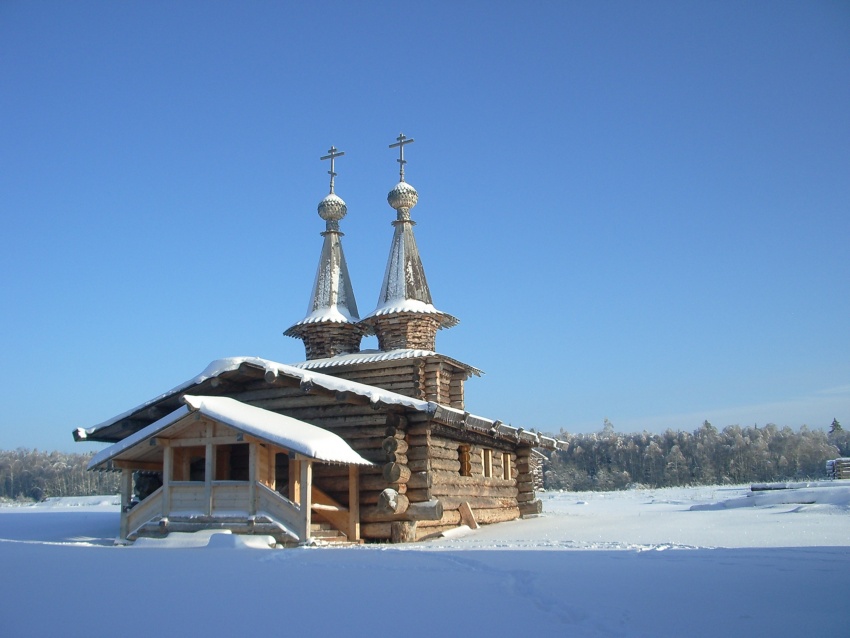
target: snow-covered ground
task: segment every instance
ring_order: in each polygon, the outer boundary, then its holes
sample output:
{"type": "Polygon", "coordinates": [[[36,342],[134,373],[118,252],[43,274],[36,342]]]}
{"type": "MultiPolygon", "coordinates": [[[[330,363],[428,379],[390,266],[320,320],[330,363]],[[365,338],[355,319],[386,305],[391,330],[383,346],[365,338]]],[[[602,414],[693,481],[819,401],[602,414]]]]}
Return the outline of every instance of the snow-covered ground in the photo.
{"type": "Polygon", "coordinates": [[[265,548],[261,539],[250,540],[225,534],[172,535],[169,539],[116,548],[112,543],[118,528],[117,500],[111,496],[51,501],[31,507],[0,507],[0,636],[104,636],[119,630],[125,636],[202,636],[322,634],[434,636],[474,635],[651,636],[850,636],[850,606],[847,601],[850,566],[850,483],[827,486],[751,494],[748,488],[710,487],[601,493],[544,493],[545,516],[496,525],[414,545],[274,550],[265,548]]]}

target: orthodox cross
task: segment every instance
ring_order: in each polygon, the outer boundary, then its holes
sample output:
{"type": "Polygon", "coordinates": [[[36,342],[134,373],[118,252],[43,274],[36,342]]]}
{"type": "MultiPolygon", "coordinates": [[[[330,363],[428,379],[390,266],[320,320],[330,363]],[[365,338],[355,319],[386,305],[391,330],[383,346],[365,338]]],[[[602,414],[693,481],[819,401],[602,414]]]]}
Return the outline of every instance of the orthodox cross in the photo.
{"type": "Polygon", "coordinates": [[[339,157],[344,155],[344,153],[337,150],[335,146],[332,146],[328,152],[329,154],[320,158],[321,161],[325,160],[330,159],[330,169],[328,172],[330,175],[330,193],[334,194],[334,179],[337,174],[334,170],[335,163],[335,158],[339,157]]]}
{"type": "Polygon", "coordinates": [[[404,144],[414,143],[414,139],[408,138],[401,132],[397,139],[397,143],[389,145],[389,148],[399,147],[399,159],[397,160],[400,164],[400,181],[404,183],[404,164],[407,162],[404,158],[404,144]]]}

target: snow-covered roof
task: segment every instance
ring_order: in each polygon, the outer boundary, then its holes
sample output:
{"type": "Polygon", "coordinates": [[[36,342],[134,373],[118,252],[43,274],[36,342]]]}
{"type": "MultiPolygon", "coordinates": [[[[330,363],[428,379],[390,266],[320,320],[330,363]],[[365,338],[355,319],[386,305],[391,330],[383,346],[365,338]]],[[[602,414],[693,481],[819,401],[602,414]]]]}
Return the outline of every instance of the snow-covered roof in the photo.
{"type": "Polygon", "coordinates": [[[309,313],[306,317],[292,326],[294,327],[318,323],[356,323],[357,319],[351,316],[344,307],[337,305],[329,307],[321,307],[309,313]]]}
{"type": "Polygon", "coordinates": [[[365,318],[404,313],[432,314],[439,315],[442,327],[446,328],[454,326],[460,323],[458,319],[439,310],[431,303],[426,303],[416,299],[388,299],[365,318]]]}
{"type": "Polygon", "coordinates": [[[78,428],[75,432],[75,439],[84,440],[99,430],[144,411],[163,400],[181,393],[206,381],[237,370],[244,364],[262,369],[267,373],[275,376],[282,375],[298,379],[302,382],[309,382],[330,391],[351,392],[367,398],[373,403],[382,403],[406,407],[432,414],[437,404],[412,398],[373,386],[346,380],[257,357],[230,357],[213,361],[198,375],[162,394],[136,407],[99,424],[91,428],[78,428]]]}
{"type": "Polygon", "coordinates": [[[484,373],[476,368],[452,358],[441,355],[433,351],[418,349],[398,349],[389,351],[371,350],[364,350],[359,352],[318,359],[313,359],[291,365],[299,368],[311,370],[359,364],[439,356],[476,376],[480,376],[484,373]]]}
{"type": "Polygon", "coordinates": [[[76,440],[95,439],[98,432],[121,421],[146,412],[150,408],[165,400],[176,396],[207,381],[238,370],[242,365],[262,369],[267,379],[280,375],[296,379],[301,383],[333,392],[349,393],[363,397],[376,406],[380,404],[411,409],[428,414],[440,422],[461,428],[469,428],[484,433],[507,436],[533,446],[550,448],[561,447],[561,442],[534,432],[504,424],[499,421],[476,416],[455,408],[433,402],[417,399],[369,385],[332,376],[309,370],[256,357],[233,357],[214,361],[200,374],[165,393],[111,419],[88,429],[79,428],[74,433],[76,440]]]}
{"type": "Polygon", "coordinates": [[[141,443],[163,432],[191,413],[196,412],[258,439],[320,461],[362,465],[373,465],[355,451],[339,436],[327,430],[299,420],[238,401],[228,397],[217,397],[185,395],[182,399],[186,405],[95,455],[88,465],[88,469],[94,469],[141,443]]]}

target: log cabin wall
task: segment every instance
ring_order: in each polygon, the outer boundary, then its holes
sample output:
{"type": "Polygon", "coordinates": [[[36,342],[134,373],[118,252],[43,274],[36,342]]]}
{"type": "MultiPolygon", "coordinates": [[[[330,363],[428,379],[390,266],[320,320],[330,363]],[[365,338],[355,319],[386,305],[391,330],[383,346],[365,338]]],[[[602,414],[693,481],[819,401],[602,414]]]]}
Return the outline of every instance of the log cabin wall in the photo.
{"type": "Polygon", "coordinates": [[[408,312],[395,312],[388,314],[371,317],[364,322],[373,325],[379,344],[379,350],[386,352],[397,349],[412,349],[435,350],[436,334],[442,324],[440,315],[408,312]]]}
{"type": "MultiPolygon", "coordinates": [[[[434,423],[426,413],[411,411],[404,415],[374,410],[371,406],[339,402],[336,396],[307,394],[301,387],[272,384],[259,380],[232,394],[235,399],[308,422],[338,434],[355,450],[376,465],[360,469],[361,537],[373,541],[414,540],[455,527],[461,523],[460,505],[468,503],[478,523],[489,523],[515,519],[520,516],[518,480],[520,470],[527,468],[510,443],[471,433],[455,432],[453,428],[434,423]],[[391,489],[409,502],[410,512],[389,515],[378,507],[383,491],[391,489]],[[417,518],[417,514],[436,499],[442,504],[440,516],[432,520],[417,518]],[[462,444],[469,447],[469,476],[460,476],[459,448],[462,444]],[[489,466],[485,477],[485,451],[489,451],[489,466]],[[505,461],[510,465],[505,479],[505,461]]],[[[348,470],[346,466],[318,463],[314,468],[315,485],[343,505],[348,505],[348,470]]],[[[390,368],[395,372],[405,368],[411,371],[415,367],[408,361],[390,368]]]]}
{"type": "Polygon", "coordinates": [[[534,450],[529,446],[522,446],[517,449],[517,484],[518,494],[517,499],[521,514],[527,516],[541,513],[542,509],[542,502],[535,497],[535,480],[534,476],[535,466],[535,462],[531,458],[534,450]]]}
{"type": "MultiPolygon", "coordinates": [[[[270,381],[260,377],[230,387],[225,382],[216,388],[236,400],[314,424],[337,434],[362,456],[376,464],[360,468],[361,538],[374,541],[411,541],[455,527],[462,523],[461,504],[468,503],[477,521],[484,524],[518,518],[535,500],[529,458],[531,448],[518,448],[516,443],[471,430],[465,430],[434,421],[428,413],[391,407],[375,410],[364,397],[301,386],[297,380],[283,377],[270,381]],[[387,489],[393,490],[407,510],[391,515],[378,506],[387,489]],[[468,476],[461,476],[460,447],[468,449],[468,476]]],[[[394,383],[405,373],[425,380],[430,371],[438,378],[444,374],[466,375],[466,371],[443,362],[423,358],[382,363],[379,367],[364,370],[360,367],[350,370],[350,378],[359,377],[381,387],[394,383]]],[[[349,471],[346,465],[314,464],[314,484],[342,505],[349,506],[349,471]]],[[[258,461],[265,483],[274,490],[276,474],[281,479],[287,473],[274,470],[281,460],[260,451],[258,461]]],[[[455,376],[447,382],[438,381],[439,392],[451,391],[455,376]]]]}
{"type": "Polygon", "coordinates": [[[305,345],[306,356],[308,360],[326,358],[349,353],[358,352],[363,334],[363,330],[359,325],[348,323],[319,323],[300,326],[296,329],[289,329],[297,332],[298,336],[302,339],[305,345]]]}
{"type": "Polygon", "coordinates": [[[517,498],[517,457],[511,446],[494,440],[492,446],[463,440],[463,434],[459,432],[457,438],[433,433],[433,427],[429,426],[429,431],[415,440],[420,446],[412,445],[408,452],[412,469],[423,469],[430,475],[427,491],[419,496],[439,499],[443,505],[443,515],[439,520],[419,521],[417,531],[417,539],[451,529],[462,523],[461,505],[467,503],[478,523],[492,523],[516,519],[520,516],[517,498]],[[461,454],[468,454],[468,465],[461,461],[461,454]],[[485,466],[485,455],[489,452],[489,465],[485,466]],[[490,475],[485,477],[485,467],[490,475]],[[468,471],[468,476],[461,474],[468,471]]]}
{"type": "Polygon", "coordinates": [[[370,385],[418,399],[440,403],[458,409],[464,409],[464,383],[470,372],[436,355],[413,359],[403,359],[345,366],[322,368],[321,372],[344,379],[370,385]]]}
{"type": "Polygon", "coordinates": [[[321,369],[322,372],[340,378],[370,385],[411,397],[426,400],[425,375],[424,361],[420,359],[401,359],[394,361],[386,361],[321,369]]]}

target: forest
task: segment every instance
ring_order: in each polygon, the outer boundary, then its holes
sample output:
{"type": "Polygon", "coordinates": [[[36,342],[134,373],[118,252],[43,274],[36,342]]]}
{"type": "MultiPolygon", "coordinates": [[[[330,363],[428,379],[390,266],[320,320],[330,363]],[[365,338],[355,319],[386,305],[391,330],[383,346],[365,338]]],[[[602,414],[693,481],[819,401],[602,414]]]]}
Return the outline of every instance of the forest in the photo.
{"type": "MultiPolygon", "coordinates": [[[[615,432],[614,426],[606,419],[601,432],[586,434],[570,434],[563,431],[557,437],[569,443],[569,450],[546,452],[549,459],[544,471],[544,486],[548,489],[561,489],[573,491],[623,489],[637,484],[652,487],[710,484],[727,484],[787,480],[824,479],[826,460],[850,455],[850,434],[835,419],[828,431],[810,429],[804,426],[798,430],[769,424],[763,427],[728,426],[721,431],[707,422],[692,433],[668,430],[662,434],[639,433],[625,434],[615,432]]],[[[92,455],[20,449],[0,452],[0,500],[40,500],[56,496],[79,496],[118,493],[119,474],[111,472],[90,472],[85,469],[92,455]]]]}
{"type": "Polygon", "coordinates": [[[560,489],[572,491],[623,489],[637,484],[652,487],[722,484],[791,480],[826,479],[826,460],[850,455],[850,434],[834,419],[828,432],[803,426],[799,430],[773,425],[742,427],[734,425],[719,430],[707,421],[692,433],[668,430],[662,434],[639,433],[623,434],[615,432],[614,426],[606,419],[601,433],[571,434],[562,431],[557,437],[570,443],[567,451],[546,452],[549,459],[544,471],[544,484],[547,489],[560,489]]]}
{"type": "Polygon", "coordinates": [[[90,472],[85,469],[93,453],[85,454],[40,451],[35,449],[20,448],[13,451],[0,451],[0,500],[15,500],[40,501],[52,496],[80,496],[110,494],[117,494],[119,483],[119,473],[107,472],[90,472]]]}

